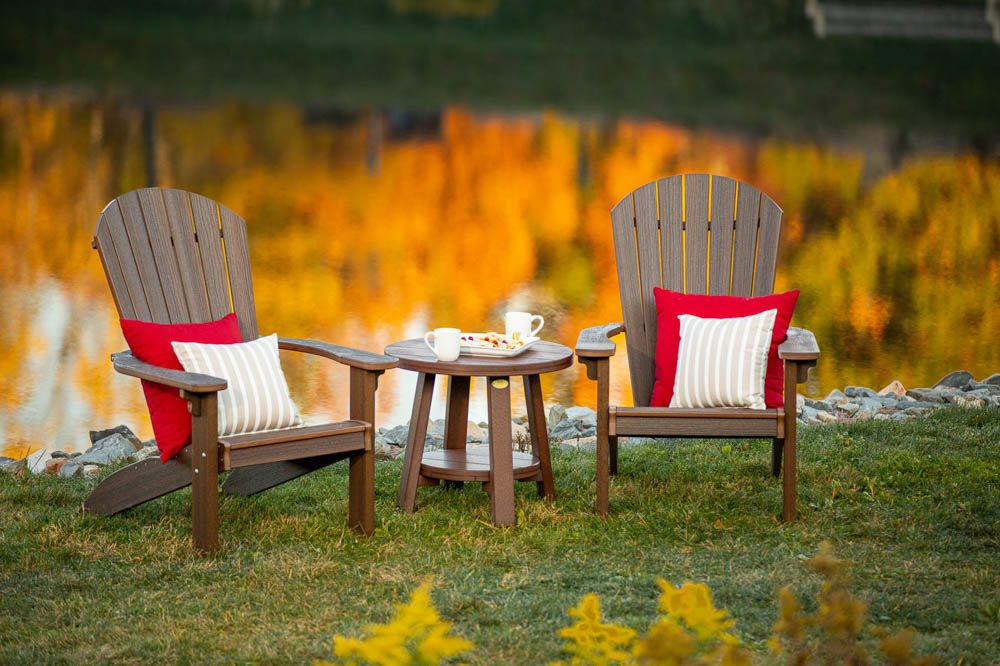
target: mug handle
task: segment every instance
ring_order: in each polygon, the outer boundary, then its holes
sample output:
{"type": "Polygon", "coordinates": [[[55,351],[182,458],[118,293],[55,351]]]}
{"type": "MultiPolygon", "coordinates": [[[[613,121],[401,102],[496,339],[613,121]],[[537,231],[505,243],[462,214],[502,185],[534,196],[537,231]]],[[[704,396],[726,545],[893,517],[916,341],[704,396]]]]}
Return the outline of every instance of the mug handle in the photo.
{"type": "Polygon", "coordinates": [[[531,330],[530,337],[535,337],[544,325],[544,318],[540,315],[532,315],[530,322],[533,323],[536,318],[539,320],[538,327],[531,330]]]}
{"type": "Polygon", "coordinates": [[[429,340],[429,337],[434,336],[434,331],[428,331],[424,336],[423,340],[430,350],[436,355],[436,352],[434,346],[432,346],[429,340]]]}

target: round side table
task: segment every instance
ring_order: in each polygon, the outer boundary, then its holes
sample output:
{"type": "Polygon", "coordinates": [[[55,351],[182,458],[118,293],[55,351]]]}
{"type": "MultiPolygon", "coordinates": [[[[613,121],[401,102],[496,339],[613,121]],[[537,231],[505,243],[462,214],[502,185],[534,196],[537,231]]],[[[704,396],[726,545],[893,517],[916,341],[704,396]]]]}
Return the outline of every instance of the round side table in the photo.
{"type": "Polygon", "coordinates": [[[398,507],[409,513],[415,510],[417,486],[435,486],[443,483],[482,482],[491,499],[492,520],[495,525],[516,525],[514,501],[514,481],[537,481],[539,495],[551,500],[555,497],[549,452],[549,447],[539,374],[568,368],[573,362],[573,351],[566,346],[541,340],[519,355],[510,357],[484,357],[463,355],[451,362],[439,361],[421,338],[390,344],[384,352],[398,358],[400,368],[417,372],[418,376],[404,458],[404,466],[397,499],[398,507]],[[487,378],[488,453],[466,449],[466,441],[470,384],[474,375],[487,378]],[[435,377],[440,374],[449,377],[443,450],[423,452],[435,377]],[[510,377],[517,375],[523,378],[532,454],[512,452],[510,377]]]}

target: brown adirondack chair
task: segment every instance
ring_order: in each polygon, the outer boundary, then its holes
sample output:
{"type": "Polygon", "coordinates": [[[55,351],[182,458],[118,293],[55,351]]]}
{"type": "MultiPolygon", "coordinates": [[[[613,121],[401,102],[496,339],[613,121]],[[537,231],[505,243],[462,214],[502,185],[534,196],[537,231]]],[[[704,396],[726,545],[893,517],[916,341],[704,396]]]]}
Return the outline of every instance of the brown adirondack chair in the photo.
{"type": "MultiPolygon", "coordinates": [[[[217,393],[227,387],[224,379],[167,369],[142,362],[127,351],[112,355],[115,371],[179,389],[192,414],[192,443],[165,464],[155,457],[129,465],[105,478],[84,502],[83,511],[106,517],[193,484],[192,526],[194,546],[203,553],[218,547],[218,472],[231,471],[221,490],[230,495],[252,495],[346,458],[350,460],[348,524],[353,529],[370,535],[374,527],[374,449],[375,392],[379,375],[398,363],[395,358],[316,341],[279,337],[279,348],[322,356],[350,366],[349,421],[219,438],[217,432],[217,393]]],[[[244,341],[256,339],[258,334],[245,221],[230,210],[205,197],[174,189],[149,188],[126,193],[111,201],[99,215],[92,245],[100,256],[120,317],[160,323],[191,323],[215,320],[235,311],[244,341]]]]}
{"type": "Polygon", "coordinates": [[[784,362],[785,409],[756,410],[735,408],[693,409],[649,407],[654,380],[657,321],[653,287],[660,287],[679,292],[716,295],[755,296],[772,294],[782,211],[767,195],[747,184],[728,178],[703,174],[685,174],[663,178],[640,187],[623,198],[611,211],[612,225],[624,322],[589,328],[581,332],[575,350],[590,379],[597,381],[597,513],[606,516],[609,506],[609,474],[617,474],[617,440],[618,436],[757,438],[772,438],[772,474],[777,478],[784,460],[782,520],[789,521],[795,518],[796,476],[796,385],[806,380],[808,368],[815,365],[820,353],[812,332],[789,327],[786,341],[779,346],[779,356],[784,362]],[[625,331],[634,408],[609,406],[609,364],[617,346],[608,338],[625,331]]]}

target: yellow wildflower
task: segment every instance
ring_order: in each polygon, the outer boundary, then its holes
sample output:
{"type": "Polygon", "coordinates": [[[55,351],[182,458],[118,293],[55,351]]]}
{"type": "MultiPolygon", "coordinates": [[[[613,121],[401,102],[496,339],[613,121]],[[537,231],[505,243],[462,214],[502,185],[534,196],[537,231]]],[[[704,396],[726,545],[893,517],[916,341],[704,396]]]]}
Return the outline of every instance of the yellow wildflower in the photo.
{"type": "Polygon", "coordinates": [[[563,647],[574,656],[572,664],[591,664],[595,666],[603,666],[616,662],[626,661],[629,657],[629,653],[621,648],[628,645],[637,634],[633,629],[613,624],[606,624],[601,621],[600,604],[598,597],[594,594],[588,594],[582,598],[579,604],[567,611],[568,615],[578,619],[575,623],[559,631],[559,636],[572,640],[563,647]]]}
{"type": "Polygon", "coordinates": [[[473,647],[472,643],[460,638],[447,635],[452,623],[443,622],[430,602],[430,581],[426,581],[414,591],[408,604],[397,604],[395,617],[387,624],[366,626],[365,630],[372,635],[362,640],[335,636],[334,654],[345,664],[358,664],[359,660],[379,666],[405,666],[411,664],[433,664],[473,647]],[[415,645],[415,655],[410,649],[415,645]]]}
{"type": "Polygon", "coordinates": [[[696,635],[698,641],[705,641],[715,638],[728,643],[735,643],[738,639],[725,631],[735,624],[735,619],[726,619],[727,611],[714,609],[711,599],[711,592],[707,586],[699,583],[685,582],[680,588],[676,588],[662,578],[658,578],[657,583],[662,591],[659,602],[659,609],[671,617],[682,620],[696,635]]]}
{"type": "Polygon", "coordinates": [[[679,666],[686,663],[688,658],[695,652],[695,644],[689,633],[677,624],[673,618],[668,616],[661,618],[651,626],[648,633],[638,641],[633,649],[633,656],[640,661],[661,666],[679,666]]]}

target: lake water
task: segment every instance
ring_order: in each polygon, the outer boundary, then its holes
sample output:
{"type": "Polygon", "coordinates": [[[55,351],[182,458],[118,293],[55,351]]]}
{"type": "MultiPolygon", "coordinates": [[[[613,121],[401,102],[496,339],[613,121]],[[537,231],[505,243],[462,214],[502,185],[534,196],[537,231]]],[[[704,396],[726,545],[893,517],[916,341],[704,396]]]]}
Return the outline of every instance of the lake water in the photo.
{"type": "MultiPolygon", "coordinates": [[[[665,174],[704,171],[738,177],[769,193],[786,211],[776,288],[803,291],[793,324],[814,330],[824,355],[803,392],[816,396],[851,383],[879,388],[897,378],[908,387],[929,385],[951,370],[967,369],[980,378],[1000,370],[1000,163],[955,139],[900,140],[898,133],[875,129],[813,142],[684,128],[644,119],[585,119],[544,112],[516,115],[479,113],[451,107],[438,113],[348,112],[278,104],[167,105],[150,108],[121,102],[0,92],[0,441],[7,456],[39,445],[71,451],[88,447],[87,430],[126,423],[144,438],[152,436],[138,381],[113,374],[108,355],[125,347],[99,260],[90,243],[97,214],[117,194],[152,183],[199,192],[224,203],[248,221],[260,332],[314,338],[376,351],[437,326],[497,330],[507,309],[530,310],[546,316],[543,336],[572,346],[581,328],[621,319],[608,210],[628,191],[665,174]]],[[[347,371],[333,362],[282,353],[293,396],[309,420],[346,418],[347,371]]],[[[409,417],[415,375],[390,370],[378,390],[379,425],[397,425],[409,417]]],[[[594,405],[595,388],[579,367],[542,377],[546,403],[594,405]]],[[[630,404],[625,351],[612,362],[612,401],[630,404]]],[[[485,418],[485,387],[474,383],[470,418],[485,418]]],[[[431,417],[443,416],[444,404],[438,395],[431,417]]],[[[514,414],[524,414],[523,399],[515,392],[514,414]]]]}

